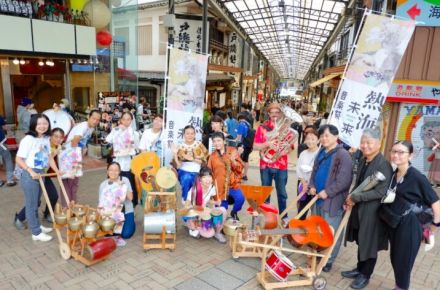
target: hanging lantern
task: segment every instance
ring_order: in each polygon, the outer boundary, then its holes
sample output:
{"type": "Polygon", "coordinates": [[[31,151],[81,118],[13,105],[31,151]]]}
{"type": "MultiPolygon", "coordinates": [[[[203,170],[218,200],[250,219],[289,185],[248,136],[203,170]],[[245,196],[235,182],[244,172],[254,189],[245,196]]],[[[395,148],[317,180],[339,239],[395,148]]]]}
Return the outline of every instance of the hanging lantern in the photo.
{"type": "Polygon", "coordinates": [[[83,11],[87,14],[86,16],[90,22],[90,25],[94,27],[99,30],[107,26],[109,23],[111,19],[111,12],[108,7],[104,3],[99,0],[92,0],[88,2],[84,5],[83,11]]]}
{"type": "Polygon", "coordinates": [[[70,3],[70,7],[72,10],[76,10],[81,11],[83,10],[85,3],[86,5],[87,0],[71,0],[70,3]]]}
{"type": "Polygon", "coordinates": [[[98,44],[102,46],[109,46],[112,42],[112,37],[111,33],[105,30],[101,30],[103,31],[99,31],[96,35],[96,39],[98,44]]]}

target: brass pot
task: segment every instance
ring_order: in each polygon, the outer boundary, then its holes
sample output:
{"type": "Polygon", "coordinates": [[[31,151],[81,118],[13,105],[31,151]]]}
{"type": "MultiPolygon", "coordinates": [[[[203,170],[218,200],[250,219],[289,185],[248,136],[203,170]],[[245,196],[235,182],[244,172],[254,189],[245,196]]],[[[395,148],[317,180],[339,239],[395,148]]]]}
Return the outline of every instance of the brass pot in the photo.
{"type": "Polygon", "coordinates": [[[229,219],[225,221],[223,229],[225,235],[233,237],[236,233],[239,227],[240,228],[242,225],[243,224],[239,221],[231,219],[229,219]]]}
{"type": "Polygon", "coordinates": [[[80,228],[82,222],[80,218],[76,217],[72,217],[72,219],[71,217],[68,223],[69,229],[72,231],[78,231],[80,228]]]}
{"type": "Polygon", "coordinates": [[[96,222],[97,217],[95,212],[91,212],[93,213],[89,213],[87,217],[87,221],[90,222],[96,222]]]}
{"type": "Polygon", "coordinates": [[[113,231],[114,228],[116,223],[115,222],[110,216],[105,216],[100,222],[100,226],[103,232],[104,231],[113,231]]]}
{"type": "Polygon", "coordinates": [[[99,227],[97,223],[93,221],[91,221],[84,225],[83,225],[82,229],[84,237],[89,238],[95,238],[97,234],[99,227]]]}
{"type": "Polygon", "coordinates": [[[75,206],[77,207],[73,207],[72,211],[76,217],[81,218],[85,215],[85,211],[83,207],[81,206],[75,206]]]}
{"type": "Polygon", "coordinates": [[[63,225],[67,224],[67,214],[64,212],[58,212],[60,213],[55,213],[54,215],[55,223],[61,225],[63,225]]]}

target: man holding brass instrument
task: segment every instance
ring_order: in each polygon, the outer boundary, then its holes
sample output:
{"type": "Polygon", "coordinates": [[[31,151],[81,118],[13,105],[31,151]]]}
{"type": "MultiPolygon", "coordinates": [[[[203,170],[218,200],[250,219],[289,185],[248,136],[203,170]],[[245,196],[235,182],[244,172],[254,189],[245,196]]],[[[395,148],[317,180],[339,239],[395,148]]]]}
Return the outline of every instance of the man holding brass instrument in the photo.
{"type": "Polygon", "coordinates": [[[364,130],[361,138],[360,147],[363,157],[361,158],[356,179],[355,188],[346,198],[346,206],[352,206],[352,211],[347,225],[346,234],[346,241],[356,242],[358,246],[358,251],[357,255],[358,261],[355,269],[341,272],[342,277],[354,279],[350,286],[352,289],[363,289],[368,285],[369,279],[373,272],[377,259],[377,252],[381,250],[387,250],[388,244],[385,229],[377,213],[381,203],[381,199],[386,193],[392,177],[393,171],[391,165],[385,158],[380,151],[381,143],[381,134],[379,128],[364,130]],[[377,172],[383,173],[385,180],[380,182],[371,189],[367,190],[356,190],[363,181],[377,172]]]}
{"type": "MultiPolygon", "coordinates": [[[[253,149],[260,151],[260,173],[261,181],[263,186],[271,186],[274,178],[277,195],[278,203],[278,208],[280,215],[286,208],[287,194],[286,187],[288,176],[288,155],[293,149],[298,133],[294,130],[290,128],[291,120],[287,118],[278,103],[273,103],[268,106],[269,119],[259,126],[256,132],[253,147],[253,149]]],[[[287,214],[283,219],[283,223],[287,225],[287,214]]],[[[270,202],[270,198],[266,202],[270,202]]]]}

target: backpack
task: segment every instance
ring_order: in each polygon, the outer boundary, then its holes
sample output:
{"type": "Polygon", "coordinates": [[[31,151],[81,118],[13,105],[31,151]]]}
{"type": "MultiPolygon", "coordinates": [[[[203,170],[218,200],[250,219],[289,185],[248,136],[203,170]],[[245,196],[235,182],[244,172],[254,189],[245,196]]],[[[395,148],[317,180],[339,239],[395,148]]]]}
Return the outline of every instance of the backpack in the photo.
{"type": "Polygon", "coordinates": [[[249,126],[250,125],[246,123],[248,130],[246,135],[242,141],[244,147],[247,148],[252,148],[253,146],[256,130],[249,126]]]}

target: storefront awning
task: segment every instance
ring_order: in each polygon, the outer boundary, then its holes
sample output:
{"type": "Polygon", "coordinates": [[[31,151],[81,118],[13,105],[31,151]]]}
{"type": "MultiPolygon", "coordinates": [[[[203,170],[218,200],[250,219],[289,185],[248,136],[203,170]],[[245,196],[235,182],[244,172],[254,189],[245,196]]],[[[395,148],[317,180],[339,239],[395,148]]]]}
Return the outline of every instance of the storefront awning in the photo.
{"type": "Polygon", "coordinates": [[[341,73],[333,73],[331,74],[326,76],[310,84],[310,87],[315,87],[323,83],[332,79],[341,75],[343,74],[341,73]]]}

